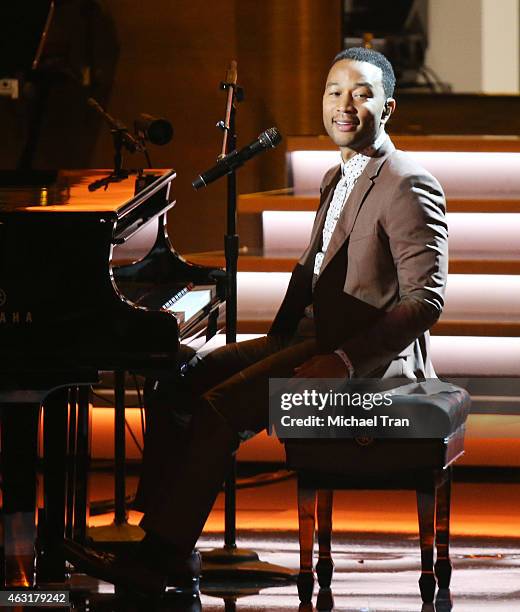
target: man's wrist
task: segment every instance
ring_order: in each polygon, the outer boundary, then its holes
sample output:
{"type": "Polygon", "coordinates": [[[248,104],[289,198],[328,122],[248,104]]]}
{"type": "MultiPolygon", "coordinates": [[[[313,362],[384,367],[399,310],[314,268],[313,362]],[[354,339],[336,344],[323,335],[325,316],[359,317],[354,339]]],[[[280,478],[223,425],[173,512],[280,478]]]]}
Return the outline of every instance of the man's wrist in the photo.
{"type": "Polygon", "coordinates": [[[354,369],[353,365],[345,351],[342,349],[337,349],[333,352],[341,359],[345,365],[347,369],[348,374],[348,378],[352,378],[354,375],[354,369]]]}

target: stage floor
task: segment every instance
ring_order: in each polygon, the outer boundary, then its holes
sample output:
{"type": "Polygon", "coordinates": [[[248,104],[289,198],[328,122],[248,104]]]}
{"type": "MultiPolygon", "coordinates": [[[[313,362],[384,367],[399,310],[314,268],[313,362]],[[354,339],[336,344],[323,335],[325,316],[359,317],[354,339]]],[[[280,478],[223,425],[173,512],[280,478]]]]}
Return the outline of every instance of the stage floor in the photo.
{"type": "MultiPolygon", "coordinates": [[[[420,574],[420,555],[415,514],[415,495],[410,492],[338,492],[335,502],[333,556],[336,567],[332,584],[334,610],[364,612],[452,611],[459,612],[507,612],[520,610],[520,485],[488,483],[456,483],[453,492],[453,524],[452,557],[454,570],[451,587],[451,604],[449,594],[440,592],[435,605],[422,605],[417,582],[420,574]]],[[[171,610],[215,612],[220,611],[294,611],[300,609],[295,583],[271,586],[251,578],[203,581],[200,600],[188,601],[169,596],[158,605],[148,602],[118,600],[111,585],[94,581],[80,575],[72,577],[72,588],[77,609],[94,612],[102,610],[171,610]],[[89,592],[87,605],[79,592],[85,586],[89,592]]],[[[294,479],[272,485],[238,491],[238,508],[239,546],[255,549],[262,560],[291,568],[299,567],[294,479]]],[[[199,543],[199,549],[204,550],[222,546],[223,500],[220,495],[199,543]]],[[[326,594],[322,594],[316,609],[318,590],[316,586],[312,607],[301,607],[300,611],[331,610],[326,594]]],[[[100,498],[110,490],[110,478],[96,475],[95,497],[100,498]]],[[[92,521],[98,524],[107,523],[111,518],[107,514],[92,521]]],[[[130,522],[137,522],[140,515],[131,512],[130,522]]],[[[128,487],[130,491],[135,483],[133,478],[128,487]]]]}
{"type": "MultiPolygon", "coordinates": [[[[200,599],[189,601],[167,596],[159,605],[148,601],[117,601],[112,585],[74,576],[71,586],[76,593],[77,609],[94,611],[121,610],[165,610],[191,612],[247,611],[310,612],[315,609],[366,612],[449,612],[512,612],[520,609],[520,544],[509,539],[489,540],[455,538],[452,548],[452,558],[454,569],[450,593],[439,591],[435,606],[421,603],[417,584],[420,560],[418,545],[415,537],[377,534],[360,535],[341,533],[334,538],[334,560],[336,565],[332,586],[334,609],[328,605],[327,597],[315,590],[312,607],[300,607],[295,583],[278,586],[247,580],[203,581],[200,599]],[[86,586],[90,591],[87,607],[77,589],[86,586]]],[[[298,563],[298,550],[293,535],[279,534],[272,538],[264,534],[246,533],[241,539],[241,544],[255,549],[262,560],[294,568],[298,563]]],[[[220,545],[221,539],[205,537],[200,542],[201,549],[220,545]]]]}

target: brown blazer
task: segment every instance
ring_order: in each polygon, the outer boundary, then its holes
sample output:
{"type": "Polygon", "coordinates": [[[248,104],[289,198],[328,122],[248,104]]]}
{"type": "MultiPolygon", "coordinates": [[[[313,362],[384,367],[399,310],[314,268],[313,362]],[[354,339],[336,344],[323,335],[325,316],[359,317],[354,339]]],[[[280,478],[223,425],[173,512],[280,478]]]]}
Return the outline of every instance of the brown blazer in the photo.
{"type": "Polygon", "coordinates": [[[430,377],[435,375],[429,356],[429,329],[439,317],[443,308],[448,266],[448,249],[444,194],[437,180],[405,153],[396,149],[388,138],[357,181],[343,209],[329,244],[315,287],[312,292],[312,280],[315,255],[321,244],[323,226],[334,189],[340,177],[340,166],[334,167],[326,173],[322,182],[320,204],[314,223],[309,244],[293,271],[286,294],[269,333],[289,336],[293,334],[308,304],[313,303],[317,341],[322,352],[330,352],[340,347],[350,356],[357,377],[406,376],[430,377]]]}

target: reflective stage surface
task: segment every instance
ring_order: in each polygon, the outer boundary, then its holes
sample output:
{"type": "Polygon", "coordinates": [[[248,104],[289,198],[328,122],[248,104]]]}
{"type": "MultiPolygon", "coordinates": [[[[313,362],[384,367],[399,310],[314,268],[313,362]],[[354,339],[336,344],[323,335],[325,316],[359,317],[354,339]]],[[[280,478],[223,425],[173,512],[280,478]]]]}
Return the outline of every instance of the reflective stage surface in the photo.
{"type": "MultiPolygon", "coordinates": [[[[421,604],[418,586],[420,559],[417,537],[384,534],[362,535],[341,533],[334,536],[333,557],[336,565],[332,585],[332,593],[314,591],[313,606],[300,606],[295,583],[275,586],[247,581],[228,580],[219,582],[202,581],[200,599],[191,600],[169,595],[157,602],[115,596],[112,585],[94,581],[83,576],[74,576],[71,583],[75,609],[87,611],[132,610],[165,610],[191,612],[202,610],[209,612],[240,610],[251,612],[262,611],[294,611],[333,610],[364,612],[388,611],[439,612],[491,612],[520,610],[520,540],[454,538],[452,549],[453,574],[451,592],[438,592],[435,605],[421,604]],[[85,588],[91,592],[81,593],[85,588]]],[[[294,568],[298,566],[298,550],[294,534],[279,534],[271,539],[265,534],[245,533],[239,542],[241,546],[256,549],[262,560],[294,568]]],[[[221,545],[221,539],[205,537],[200,542],[201,550],[221,545]]]]}

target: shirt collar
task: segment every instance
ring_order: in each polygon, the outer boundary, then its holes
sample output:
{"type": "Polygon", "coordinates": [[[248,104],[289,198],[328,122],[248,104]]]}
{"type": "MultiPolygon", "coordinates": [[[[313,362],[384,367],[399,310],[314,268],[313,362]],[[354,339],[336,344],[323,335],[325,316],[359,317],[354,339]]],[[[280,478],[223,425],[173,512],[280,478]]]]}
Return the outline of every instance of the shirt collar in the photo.
{"type": "Polygon", "coordinates": [[[381,147],[388,137],[386,133],[383,129],[375,141],[370,145],[363,149],[344,163],[341,157],[341,171],[343,177],[354,170],[355,168],[364,167],[371,157],[373,157],[378,150],[381,147]]]}

